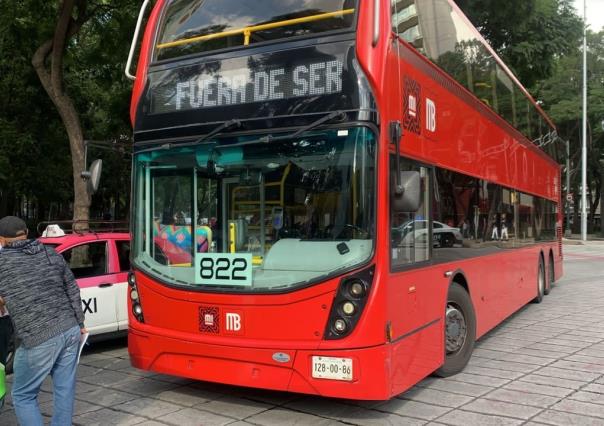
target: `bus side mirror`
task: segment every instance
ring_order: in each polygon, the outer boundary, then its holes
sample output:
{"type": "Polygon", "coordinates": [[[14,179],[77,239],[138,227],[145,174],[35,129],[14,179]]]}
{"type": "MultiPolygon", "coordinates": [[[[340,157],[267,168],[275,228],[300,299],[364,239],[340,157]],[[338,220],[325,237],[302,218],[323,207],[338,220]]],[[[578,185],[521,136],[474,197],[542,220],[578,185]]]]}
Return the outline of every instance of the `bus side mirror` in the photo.
{"type": "Polygon", "coordinates": [[[415,212],[419,209],[421,201],[421,182],[420,173],[417,171],[400,171],[400,188],[396,189],[396,183],[394,183],[391,189],[392,211],[399,213],[410,213],[415,212]]]}

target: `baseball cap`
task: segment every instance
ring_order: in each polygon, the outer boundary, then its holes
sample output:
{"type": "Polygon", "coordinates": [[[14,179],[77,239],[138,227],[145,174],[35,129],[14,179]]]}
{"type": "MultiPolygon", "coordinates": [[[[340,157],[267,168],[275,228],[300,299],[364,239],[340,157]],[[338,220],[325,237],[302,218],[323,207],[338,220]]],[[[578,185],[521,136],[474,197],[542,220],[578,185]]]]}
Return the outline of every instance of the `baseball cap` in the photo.
{"type": "Polygon", "coordinates": [[[27,235],[27,227],[24,221],[18,217],[12,216],[6,216],[0,220],[0,236],[7,238],[15,238],[22,235],[27,235]]]}

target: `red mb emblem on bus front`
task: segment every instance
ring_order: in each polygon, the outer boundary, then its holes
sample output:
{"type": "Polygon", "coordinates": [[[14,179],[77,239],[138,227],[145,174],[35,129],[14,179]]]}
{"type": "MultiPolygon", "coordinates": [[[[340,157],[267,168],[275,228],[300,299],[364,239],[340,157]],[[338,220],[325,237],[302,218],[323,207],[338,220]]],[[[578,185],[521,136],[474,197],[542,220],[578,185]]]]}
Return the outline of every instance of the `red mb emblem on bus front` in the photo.
{"type": "Polygon", "coordinates": [[[203,333],[211,333],[218,334],[220,331],[220,313],[219,308],[215,307],[199,307],[199,330],[203,333]]]}

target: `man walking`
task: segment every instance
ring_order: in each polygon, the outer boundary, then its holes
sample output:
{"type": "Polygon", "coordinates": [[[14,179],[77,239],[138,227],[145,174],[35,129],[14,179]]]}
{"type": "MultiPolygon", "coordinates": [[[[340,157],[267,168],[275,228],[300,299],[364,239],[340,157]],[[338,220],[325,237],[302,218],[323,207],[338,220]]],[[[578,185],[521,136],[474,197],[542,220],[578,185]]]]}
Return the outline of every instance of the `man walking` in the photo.
{"type": "Polygon", "coordinates": [[[43,426],[43,421],[37,401],[41,384],[48,375],[52,376],[54,408],[51,426],[71,425],[72,421],[76,378],[77,358],[81,333],[86,333],[79,290],[72,273],[61,256],[52,249],[44,246],[37,240],[27,239],[27,226],[20,218],[9,216],[0,220],[0,236],[7,242],[0,253],[0,293],[10,314],[21,343],[15,354],[12,390],[13,403],[18,421],[23,426],[43,426]]]}

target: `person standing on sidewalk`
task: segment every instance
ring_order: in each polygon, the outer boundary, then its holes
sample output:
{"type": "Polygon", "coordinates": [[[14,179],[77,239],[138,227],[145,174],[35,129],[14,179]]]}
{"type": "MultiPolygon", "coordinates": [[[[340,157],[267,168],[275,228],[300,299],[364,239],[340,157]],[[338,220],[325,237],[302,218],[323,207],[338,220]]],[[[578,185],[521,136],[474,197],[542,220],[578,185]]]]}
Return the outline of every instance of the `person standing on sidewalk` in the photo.
{"type": "Polygon", "coordinates": [[[0,253],[0,293],[10,313],[15,330],[21,341],[15,355],[13,380],[11,393],[17,421],[23,426],[40,426],[44,424],[37,401],[37,397],[42,383],[48,375],[52,376],[54,409],[51,425],[56,426],[72,425],[72,420],[75,392],[77,361],[81,333],[86,332],[80,294],[73,275],[62,256],[34,239],[27,239],[27,228],[24,221],[14,216],[8,216],[0,220],[0,236],[7,242],[0,253]]]}

